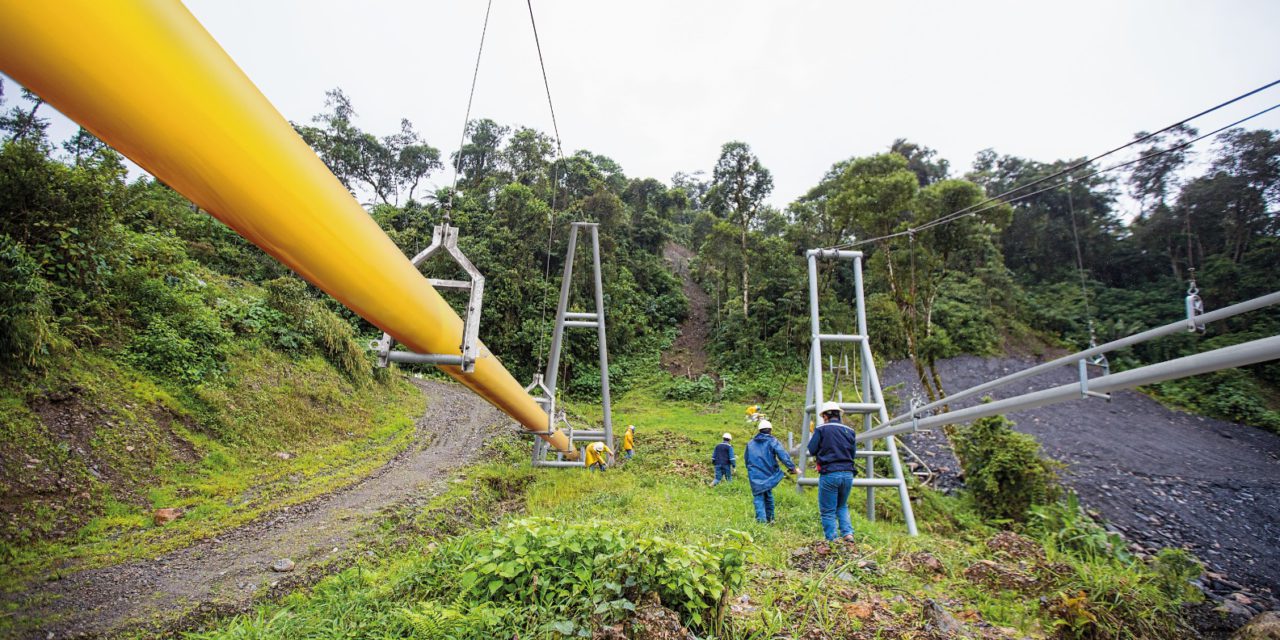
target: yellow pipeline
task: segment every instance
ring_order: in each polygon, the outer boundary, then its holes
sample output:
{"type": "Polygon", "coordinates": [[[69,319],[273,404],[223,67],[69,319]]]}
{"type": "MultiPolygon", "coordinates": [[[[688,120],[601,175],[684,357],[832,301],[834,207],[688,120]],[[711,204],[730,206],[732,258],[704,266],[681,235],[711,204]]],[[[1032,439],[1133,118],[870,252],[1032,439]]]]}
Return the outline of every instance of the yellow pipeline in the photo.
{"type": "MultiPolygon", "coordinates": [[[[177,0],[79,1],[0,0],[0,69],[65,114],[293,270],[415,351],[458,354],[463,321],[412,265],[196,19],[177,0]]],[[[492,355],[478,359],[474,373],[464,376],[456,366],[441,368],[532,431],[547,431],[546,414],[492,355]]],[[[576,457],[563,433],[546,438],[553,447],[576,457]]]]}

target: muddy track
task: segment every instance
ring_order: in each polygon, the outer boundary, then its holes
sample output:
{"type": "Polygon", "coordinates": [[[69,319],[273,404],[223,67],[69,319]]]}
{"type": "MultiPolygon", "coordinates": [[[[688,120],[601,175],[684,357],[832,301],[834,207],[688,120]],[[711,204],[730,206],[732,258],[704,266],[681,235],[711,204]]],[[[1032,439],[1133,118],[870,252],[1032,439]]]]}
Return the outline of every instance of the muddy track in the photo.
{"type": "Polygon", "coordinates": [[[379,515],[386,509],[422,499],[438,490],[455,471],[470,461],[485,439],[501,431],[508,421],[495,409],[457,384],[412,380],[429,399],[425,414],[417,421],[414,442],[379,470],[348,488],[267,515],[254,522],[162,557],[76,573],[36,586],[26,592],[15,616],[21,627],[31,628],[31,621],[48,621],[44,627],[26,634],[26,638],[103,637],[128,629],[171,627],[182,620],[203,617],[200,613],[242,610],[263,594],[277,594],[284,588],[313,581],[354,554],[360,532],[376,527],[379,515]],[[290,558],[298,564],[292,573],[273,573],[271,565],[280,558],[290,558]]]}
{"type": "MultiPolygon", "coordinates": [[[[1008,415],[1021,431],[1036,436],[1049,456],[1065,463],[1064,481],[1080,495],[1083,505],[1098,512],[1130,540],[1147,548],[1186,547],[1208,563],[1209,567],[1256,592],[1280,594],[1280,447],[1280,436],[1259,429],[1170,410],[1142,393],[1127,391],[1113,394],[1111,402],[1093,398],[1037,408],[1008,415]]],[[[947,390],[960,390],[1036,364],[1031,359],[961,357],[938,363],[947,390]]],[[[937,431],[910,436],[906,440],[934,466],[950,469],[943,482],[954,481],[958,465],[937,431]]],[[[1027,391],[1079,381],[1074,367],[1065,367],[1006,387],[992,394],[997,400],[1027,391]]],[[[895,362],[883,374],[885,384],[906,383],[910,388],[916,375],[909,362],[895,362]]]]}
{"type": "Polygon", "coordinates": [[[693,278],[690,268],[695,252],[669,240],[663,247],[663,258],[682,282],[682,290],[688,301],[688,315],[679,328],[679,335],[671,348],[663,352],[661,359],[662,367],[673,376],[683,376],[693,379],[707,372],[707,344],[709,340],[711,304],[710,297],[693,278]]]}

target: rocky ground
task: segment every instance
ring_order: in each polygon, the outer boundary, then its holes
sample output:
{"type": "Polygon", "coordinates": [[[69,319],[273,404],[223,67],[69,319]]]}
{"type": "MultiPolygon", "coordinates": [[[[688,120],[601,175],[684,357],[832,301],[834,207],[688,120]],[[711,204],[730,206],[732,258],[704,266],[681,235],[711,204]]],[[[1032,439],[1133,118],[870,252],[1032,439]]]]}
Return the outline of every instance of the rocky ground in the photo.
{"type": "Polygon", "coordinates": [[[413,381],[429,399],[427,411],[417,423],[415,440],[409,448],[376,472],[352,487],[268,515],[258,521],[161,557],[72,574],[34,586],[20,597],[16,619],[32,638],[95,637],[127,630],[173,628],[215,614],[243,610],[260,597],[276,594],[312,582],[345,563],[358,551],[358,535],[377,525],[379,513],[430,495],[458,469],[469,463],[487,436],[503,429],[509,422],[495,409],[459,385],[417,380],[413,381]]]}
{"type": "MultiPolygon", "coordinates": [[[[1130,540],[1135,551],[1146,554],[1165,546],[1186,548],[1208,564],[1203,586],[1216,604],[1240,618],[1277,606],[1275,594],[1280,594],[1280,440],[1280,436],[1255,428],[1174,411],[1135,391],[1115,393],[1110,401],[1092,398],[1009,414],[1019,430],[1038,437],[1047,455],[1065,463],[1064,482],[1080,495],[1082,503],[1130,540]]],[[[956,391],[1038,364],[1033,359],[960,357],[938,363],[946,389],[956,391]]],[[[938,483],[943,489],[959,484],[959,466],[939,432],[910,435],[906,440],[942,476],[938,483]]],[[[1078,381],[1075,367],[1064,367],[992,392],[996,399],[1078,381]]],[[[909,362],[895,362],[881,374],[885,385],[905,384],[898,394],[906,401],[915,387],[915,371],[909,362]]],[[[978,400],[957,403],[967,407],[978,400]]]]}

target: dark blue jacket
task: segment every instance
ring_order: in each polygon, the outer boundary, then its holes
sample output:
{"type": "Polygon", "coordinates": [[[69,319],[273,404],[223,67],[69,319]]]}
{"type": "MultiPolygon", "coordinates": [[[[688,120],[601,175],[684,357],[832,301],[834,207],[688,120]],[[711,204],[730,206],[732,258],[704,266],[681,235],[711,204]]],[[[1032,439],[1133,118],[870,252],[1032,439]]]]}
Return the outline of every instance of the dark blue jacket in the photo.
{"type": "Polygon", "coordinates": [[[744,457],[746,469],[753,494],[760,494],[771,490],[783,479],[783,473],[778,464],[779,459],[791,470],[795,471],[795,465],[782,444],[771,434],[760,433],[747,443],[744,457]]]}
{"type": "Polygon", "coordinates": [[[855,471],[856,433],[852,428],[841,423],[829,422],[817,427],[811,435],[808,445],[809,455],[815,458],[822,474],[840,471],[855,471]]]}
{"type": "Polygon", "coordinates": [[[726,465],[736,467],[736,457],[732,446],[726,442],[722,442],[717,444],[713,452],[712,463],[717,466],[726,465]]]}

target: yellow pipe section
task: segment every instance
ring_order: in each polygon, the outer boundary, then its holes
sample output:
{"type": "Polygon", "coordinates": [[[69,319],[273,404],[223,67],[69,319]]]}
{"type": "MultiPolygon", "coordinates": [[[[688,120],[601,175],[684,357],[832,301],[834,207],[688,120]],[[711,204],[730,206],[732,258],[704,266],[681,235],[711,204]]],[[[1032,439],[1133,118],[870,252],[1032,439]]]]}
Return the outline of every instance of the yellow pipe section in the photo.
{"type": "MultiPolygon", "coordinates": [[[[79,124],[318,287],[417,352],[459,354],[463,322],[194,17],[178,0],[137,0],[105,2],[98,0],[0,0],[0,69],[79,124]]],[[[456,367],[441,368],[533,432],[547,432],[548,417],[495,357],[482,348],[473,374],[464,374],[456,367]]],[[[556,449],[577,456],[562,432],[545,438],[556,449]]]]}

